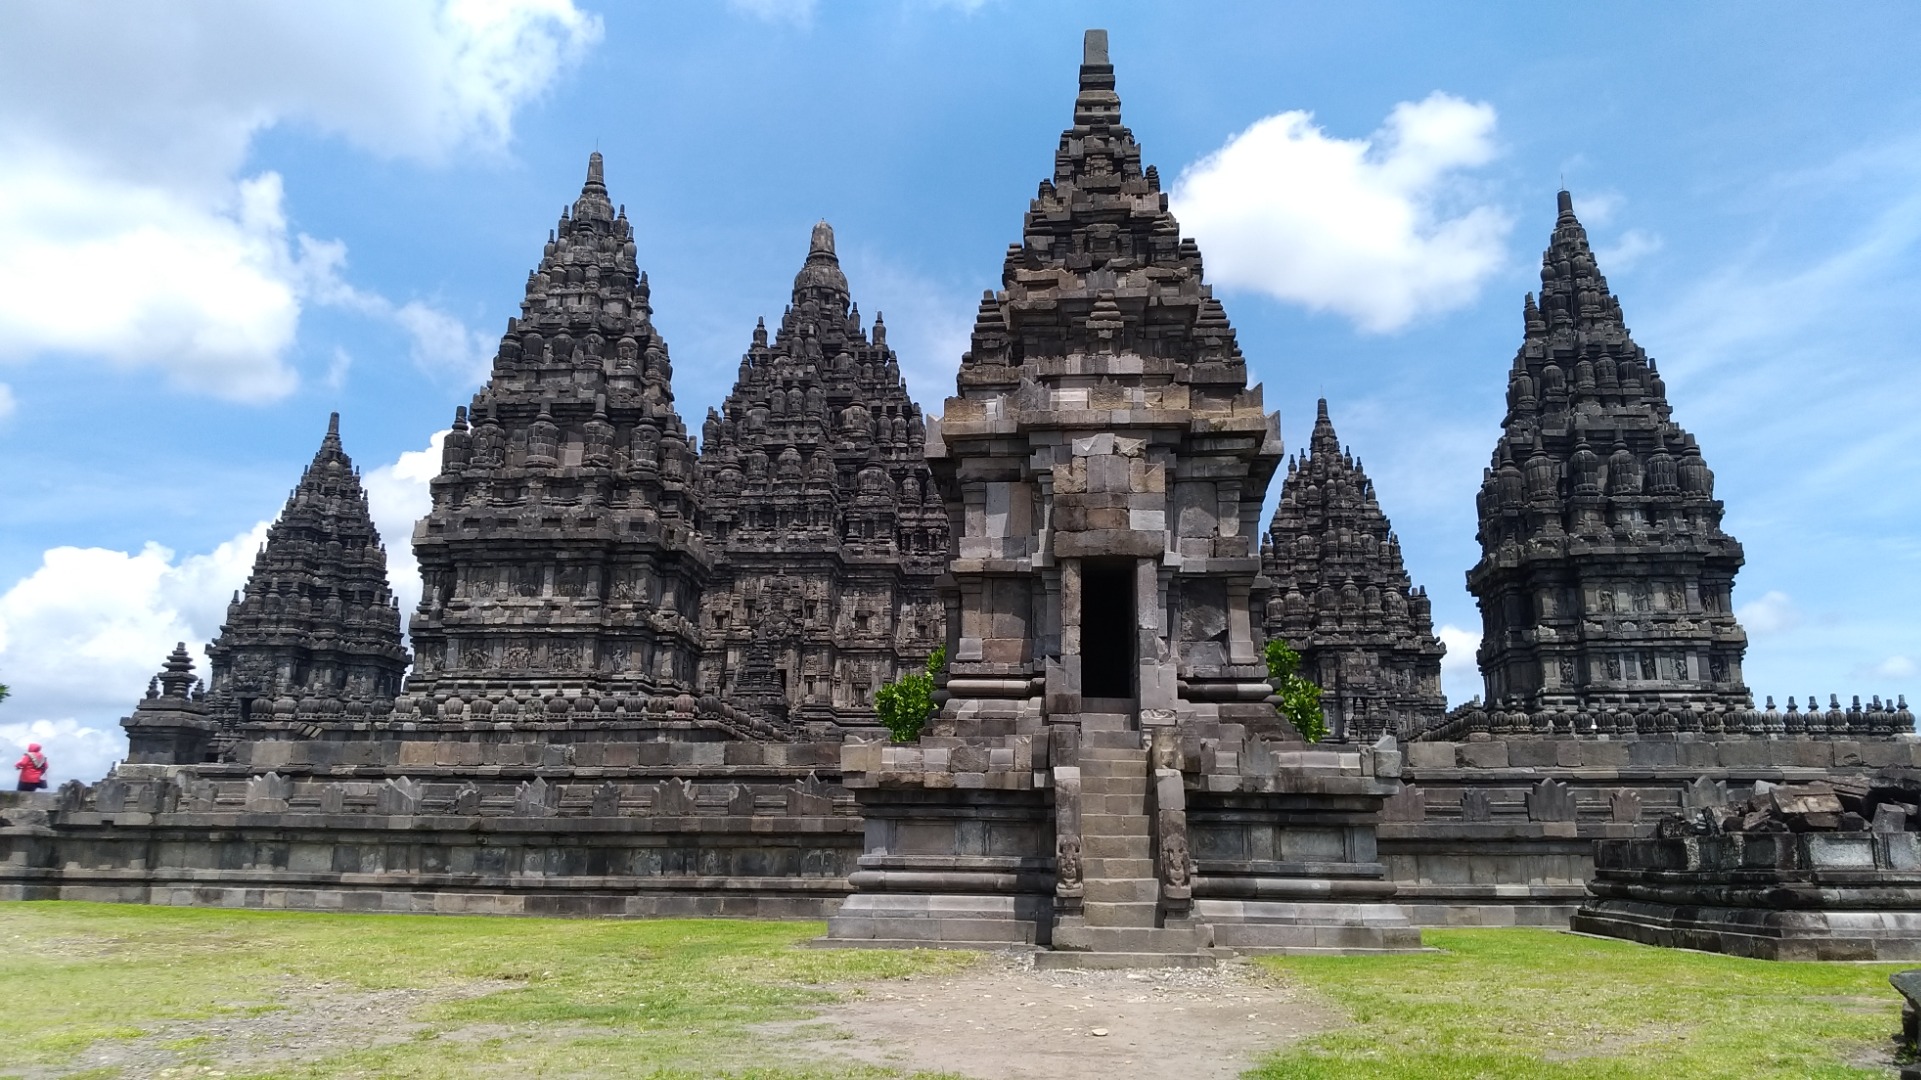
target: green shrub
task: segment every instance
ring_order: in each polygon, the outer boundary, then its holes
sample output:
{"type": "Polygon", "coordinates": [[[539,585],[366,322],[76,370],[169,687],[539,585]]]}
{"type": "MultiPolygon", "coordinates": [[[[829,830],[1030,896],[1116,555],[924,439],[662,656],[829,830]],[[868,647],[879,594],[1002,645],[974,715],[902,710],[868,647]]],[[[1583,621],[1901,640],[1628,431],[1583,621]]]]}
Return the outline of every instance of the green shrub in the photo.
{"type": "Polygon", "coordinates": [[[1308,743],[1319,742],[1326,734],[1326,721],[1321,706],[1322,688],[1299,674],[1300,656],[1283,641],[1271,638],[1265,646],[1264,655],[1270,678],[1281,698],[1276,711],[1294,726],[1308,743]]]}
{"type": "Polygon", "coordinates": [[[888,729],[894,741],[903,743],[917,740],[926,721],[936,712],[933,697],[936,676],[946,666],[946,648],[942,646],[936,648],[926,661],[924,671],[905,675],[893,682],[884,684],[876,691],[875,704],[880,723],[888,729]]]}

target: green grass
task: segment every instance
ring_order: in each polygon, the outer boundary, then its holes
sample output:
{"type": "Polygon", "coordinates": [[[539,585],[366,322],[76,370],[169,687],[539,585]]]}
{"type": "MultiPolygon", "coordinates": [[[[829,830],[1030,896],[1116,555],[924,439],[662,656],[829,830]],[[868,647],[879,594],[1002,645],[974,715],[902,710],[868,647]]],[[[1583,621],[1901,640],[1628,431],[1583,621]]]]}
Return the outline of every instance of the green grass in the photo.
{"type": "MultiPolygon", "coordinates": [[[[974,960],[964,953],[797,949],[820,924],[685,920],[643,922],[278,913],[59,903],[0,903],[0,1036],[9,1048],[0,1072],[32,1066],[80,1067],[75,1058],[90,1045],[151,1035],[151,1048],[173,1050],[187,1075],[207,1066],[253,1080],[571,1076],[760,1080],[878,1080],[901,1075],[885,1068],[809,1061],[796,1044],[830,1034],[807,1019],[836,996],[821,986],[958,970],[974,960]],[[320,1058],[252,1072],[219,1064],[221,1039],[194,1027],[197,1021],[281,1020],[303,1007],[299,995],[439,988],[461,996],[382,1000],[421,1026],[386,1045],[337,1045],[320,1058]],[[792,1034],[774,1037],[749,1027],[769,1021],[789,1022],[792,1034]]],[[[1876,1067],[1898,1022],[1898,1001],[1885,979],[1898,965],[1779,964],[1665,950],[1530,930],[1427,931],[1432,954],[1374,958],[1281,958],[1262,962],[1354,1023],[1293,1044],[1248,1075],[1264,1079],[1449,1078],[1599,1080],[1634,1077],[1739,1078],[1886,1078],[1876,1067]]],[[[152,1072],[106,1068],[68,1075],[123,1080],[152,1072]]]]}
{"type": "MultiPolygon", "coordinates": [[[[777,1041],[753,1036],[746,1024],[808,1018],[810,1007],[836,998],[816,985],[955,970],[974,961],[966,953],[796,949],[825,930],[819,923],[763,923],[711,920],[606,921],[280,913],[63,903],[0,904],[1,1039],[10,1047],[0,1074],[23,1065],[65,1063],[99,1040],[138,1038],[167,1022],[253,1014],[272,1008],[275,990],[324,984],[369,990],[496,984],[480,996],[428,1007],[418,1017],[428,1026],[409,1042],[351,1050],[262,1073],[228,1069],[228,1078],[440,1077],[576,1075],[694,1078],[727,1075],[756,1080],[897,1076],[881,1069],[792,1067],[779,1060],[777,1041]]],[[[196,1041],[180,1048],[192,1055],[212,1048],[196,1041]]]]}
{"type": "Polygon", "coordinates": [[[1262,961],[1347,1012],[1357,1026],[1305,1040],[1251,1074],[1266,1080],[1430,1080],[1437,1077],[1494,1080],[1618,1080],[1653,1076],[1711,1080],[1886,1078],[1888,1071],[1862,1064],[1884,1056],[1899,1022],[1899,1003],[1886,978],[1904,965],[1776,963],[1662,949],[1536,930],[1429,930],[1423,938],[1440,952],[1409,957],[1353,958],[1284,958],[1262,961]]]}

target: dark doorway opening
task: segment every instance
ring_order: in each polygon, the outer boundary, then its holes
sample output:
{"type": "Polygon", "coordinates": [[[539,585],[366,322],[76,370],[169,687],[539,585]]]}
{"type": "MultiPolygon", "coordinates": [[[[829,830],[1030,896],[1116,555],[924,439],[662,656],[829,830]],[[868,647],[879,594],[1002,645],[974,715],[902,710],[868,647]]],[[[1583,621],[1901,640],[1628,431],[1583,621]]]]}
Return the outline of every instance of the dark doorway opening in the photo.
{"type": "Polygon", "coordinates": [[[1083,560],[1081,598],[1082,697],[1132,699],[1135,695],[1137,632],[1134,560],[1123,559],[1091,559],[1083,560]]]}

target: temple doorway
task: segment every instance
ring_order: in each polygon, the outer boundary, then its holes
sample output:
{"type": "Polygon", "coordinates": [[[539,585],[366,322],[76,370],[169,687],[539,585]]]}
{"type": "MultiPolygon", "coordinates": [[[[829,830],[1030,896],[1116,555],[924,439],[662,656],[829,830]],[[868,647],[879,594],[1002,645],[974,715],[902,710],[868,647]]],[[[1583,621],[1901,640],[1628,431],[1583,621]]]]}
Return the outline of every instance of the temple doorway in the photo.
{"type": "Polygon", "coordinates": [[[1131,704],[1136,695],[1137,655],[1137,618],[1134,559],[1085,559],[1082,565],[1081,610],[1082,698],[1125,699],[1131,704]]]}

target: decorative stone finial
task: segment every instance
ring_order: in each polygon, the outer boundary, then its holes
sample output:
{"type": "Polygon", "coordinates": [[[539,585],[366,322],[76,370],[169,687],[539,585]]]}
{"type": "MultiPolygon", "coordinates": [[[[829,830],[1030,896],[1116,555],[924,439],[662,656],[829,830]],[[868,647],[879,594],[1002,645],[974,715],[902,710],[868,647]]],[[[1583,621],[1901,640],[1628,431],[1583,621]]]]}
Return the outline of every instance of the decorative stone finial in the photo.
{"type": "Polygon", "coordinates": [[[1085,32],[1083,66],[1109,65],[1108,36],[1106,29],[1090,29],[1085,32]]]}
{"type": "Polygon", "coordinates": [[[1115,90],[1116,85],[1114,71],[1109,59],[1107,31],[1101,29],[1090,29],[1085,34],[1083,63],[1079,73],[1079,93],[1075,105],[1074,122],[1077,127],[1118,125],[1120,117],[1120,102],[1115,90]]]}

